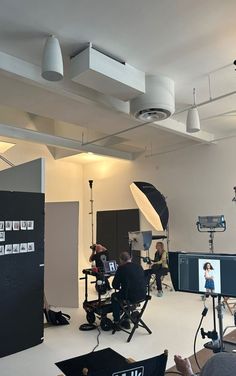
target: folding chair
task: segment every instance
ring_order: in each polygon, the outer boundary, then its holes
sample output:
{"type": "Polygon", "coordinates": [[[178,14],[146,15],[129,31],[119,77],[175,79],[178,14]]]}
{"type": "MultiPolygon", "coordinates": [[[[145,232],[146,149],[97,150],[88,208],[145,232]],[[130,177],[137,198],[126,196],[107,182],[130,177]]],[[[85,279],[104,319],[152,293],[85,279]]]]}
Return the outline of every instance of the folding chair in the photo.
{"type": "Polygon", "coordinates": [[[156,376],[164,376],[165,372],[168,355],[167,349],[164,353],[154,357],[136,362],[131,362],[120,354],[109,348],[101,350],[97,351],[74,358],[66,360],[56,363],[57,367],[67,376],[83,375],[94,376],[120,376],[124,375],[129,376],[135,375],[156,376]]]}
{"type": "MultiPolygon", "coordinates": [[[[129,343],[133,336],[135,331],[138,327],[142,327],[143,328],[150,334],[152,334],[152,332],[144,322],[142,319],[142,317],[149,301],[151,300],[151,297],[148,293],[145,298],[141,300],[134,303],[127,300],[122,301],[117,299],[118,303],[119,303],[122,314],[119,322],[118,325],[119,330],[121,330],[129,334],[127,341],[129,343]],[[122,325],[122,321],[124,321],[125,320],[129,320],[131,324],[131,329],[129,330],[125,329],[122,325]]],[[[113,335],[117,330],[115,327],[112,332],[113,335]]]]}

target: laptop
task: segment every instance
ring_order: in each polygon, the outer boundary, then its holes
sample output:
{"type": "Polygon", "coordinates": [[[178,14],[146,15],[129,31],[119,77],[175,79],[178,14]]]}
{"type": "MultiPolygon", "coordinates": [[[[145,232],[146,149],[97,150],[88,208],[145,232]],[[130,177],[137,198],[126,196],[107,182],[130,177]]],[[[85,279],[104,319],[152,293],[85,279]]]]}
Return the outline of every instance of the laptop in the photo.
{"type": "Polygon", "coordinates": [[[105,261],[103,262],[104,266],[104,270],[105,274],[115,274],[117,269],[117,265],[116,260],[112,260],[108,261],[105,261]]]}

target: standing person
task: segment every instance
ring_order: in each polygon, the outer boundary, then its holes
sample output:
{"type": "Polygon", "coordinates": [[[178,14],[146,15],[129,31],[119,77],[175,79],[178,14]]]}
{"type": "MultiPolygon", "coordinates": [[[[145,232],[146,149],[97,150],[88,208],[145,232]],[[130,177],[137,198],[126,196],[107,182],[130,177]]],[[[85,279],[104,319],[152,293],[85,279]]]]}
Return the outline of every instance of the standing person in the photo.
{"type": "MultiPolygon", "coordinates": [[[[104,272],[104,262],[108,260],[108,251],[105,246],[104,246],[100,244],[94,244],[90,247],[92,250],[92,252],[89,258],[89,262],[95,262],[97,269],[98,267],[99,272],[104,272]]],[[[105,285],[105,289],[100,291],[102,291],[102,293],[106,293],[107,290],[111,290],[111,287],[107,276],[104,279],[105,285]]]]}
{"type": "Polygon", "coordinates": [[[119,301],[128,300],[132,303],[135,303],[140,300],[145,299],[146,294],[147,290],[147,281],[143,269],[140,265],[133,263],[130,254],[127,252],[122,252],[120,255],[120,265],[117,270],[112,283],[113,288],[119,291],[112,294],[111,298],[113,315],[114,323],[115,328],[118,329],[118,325],[120,318],[120,306],[119,301]]]}
{"type": "Polygon", "coordinates": [[[213,271],[214,269],[210,262],[206,262],[203,266],[204,272],[205,283],[206,293],[213,293],[215,289],[214,278],[213,271]]]}
{"type": "Polygon", "coordinates": [[[100,244],[94,244],[90,247],[92,250],[92,252],[89,258],[89,262],[91,262],[95,261],[96,265],[96,267],[98,267],[100,271],[103,271],[104,269],[104,265],[103,263],[108,260],[108,251],[105,246],[104,246],[100,244]]]}
{"type": "Polygon", "coordinates": [[[158,297],[162,297],[163,295],[161,277],[168,274],[168,256],[167,252],[164,248],[164,246],[163,242],[157,242],[156,245],[156,250],[154,258],[154,262],[152,265],[152,270],[154,275],[155,273],[157,290],[157,295],[158,297]]]}

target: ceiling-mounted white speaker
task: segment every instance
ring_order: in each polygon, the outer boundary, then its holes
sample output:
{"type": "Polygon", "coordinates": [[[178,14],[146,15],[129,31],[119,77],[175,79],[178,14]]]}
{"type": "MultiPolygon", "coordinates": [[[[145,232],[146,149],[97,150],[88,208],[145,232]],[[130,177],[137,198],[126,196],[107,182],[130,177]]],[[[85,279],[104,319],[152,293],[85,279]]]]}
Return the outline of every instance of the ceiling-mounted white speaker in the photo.
{"type": "Polygon", "coordinates": [[[200,131],[200,122],[198,110],[196,106],[190,109],[189,110],[187,115],[186,128],[186,132],[191,133],[197,132],[200,131]]]}
{"type": "Polygon", "coordinates": [[[130,101],[130,113],[136,118],[142,121],[149,121],[151,122],[163,120],[169,117],[174,113],[175,109],[175,98],[174,81],[168,77],[159,75],[157,76],[149,75],[151,76],[146,76],[145,85],[146,83],[146,92],[130,101]]]}
{"type": "Polygon", "coordinates": [[[53,35],[52,35],[47,38],[44,48],[43,52],[42,65],[42,72],[41,74],[43,78],[49,81],[58,81],[63,79],[63,61],[60,44],[59,45],[59,40],[53,35]]]}

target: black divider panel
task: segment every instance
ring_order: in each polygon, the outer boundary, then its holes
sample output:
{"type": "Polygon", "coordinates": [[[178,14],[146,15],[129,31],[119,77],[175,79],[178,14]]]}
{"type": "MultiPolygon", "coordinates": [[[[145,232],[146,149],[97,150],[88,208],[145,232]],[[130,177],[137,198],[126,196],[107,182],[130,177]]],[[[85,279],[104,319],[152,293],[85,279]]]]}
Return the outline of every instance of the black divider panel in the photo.
{"type": "MultiPolygon", "coordinates": [[[[0,217],[0,227],[4,224],[4,229],[0,231],[5,233],[5,241],[0,241],[0,250],[7,245],[15,245],[19,244],[19,253],[1,254],[0,261],[0,357],[2,357],[28,348],[41,343],[43,339],[43,305],[44,267],[39,265],[44,263],[44,195],[40,193],[32,193],[0,191],[0,202],[1,206],[0,217]],[[15,228],[19,220],[19,230],[13,230],[6,231],[6,221],[12,222],[15,221],[15,228]],[[21,229],[21,225],[20,221],[27,221],[26,230],[21,229]],[[25,246],[27,251],[23,252],[25,246]],[[21,244],[25,245],[20,248],[21,244]]],[[[17,247],[13,250],[17,251],[17,247]]]]}
{"type": "MultiPolygon", "coordinates": [[[[119,259],[119,255],[122,251],[129,250],[128,232],[135,231],[139,231],[140,227],[139,220],[139,209],[129,209],[125,210],[99,211],[97,213],[97,242],[103,244],[109,251],[109,259],[115,259],[118,263],[119,259]]],[[[140,263],[140,259],[133,253],[133,260],[140,263]]]]}

